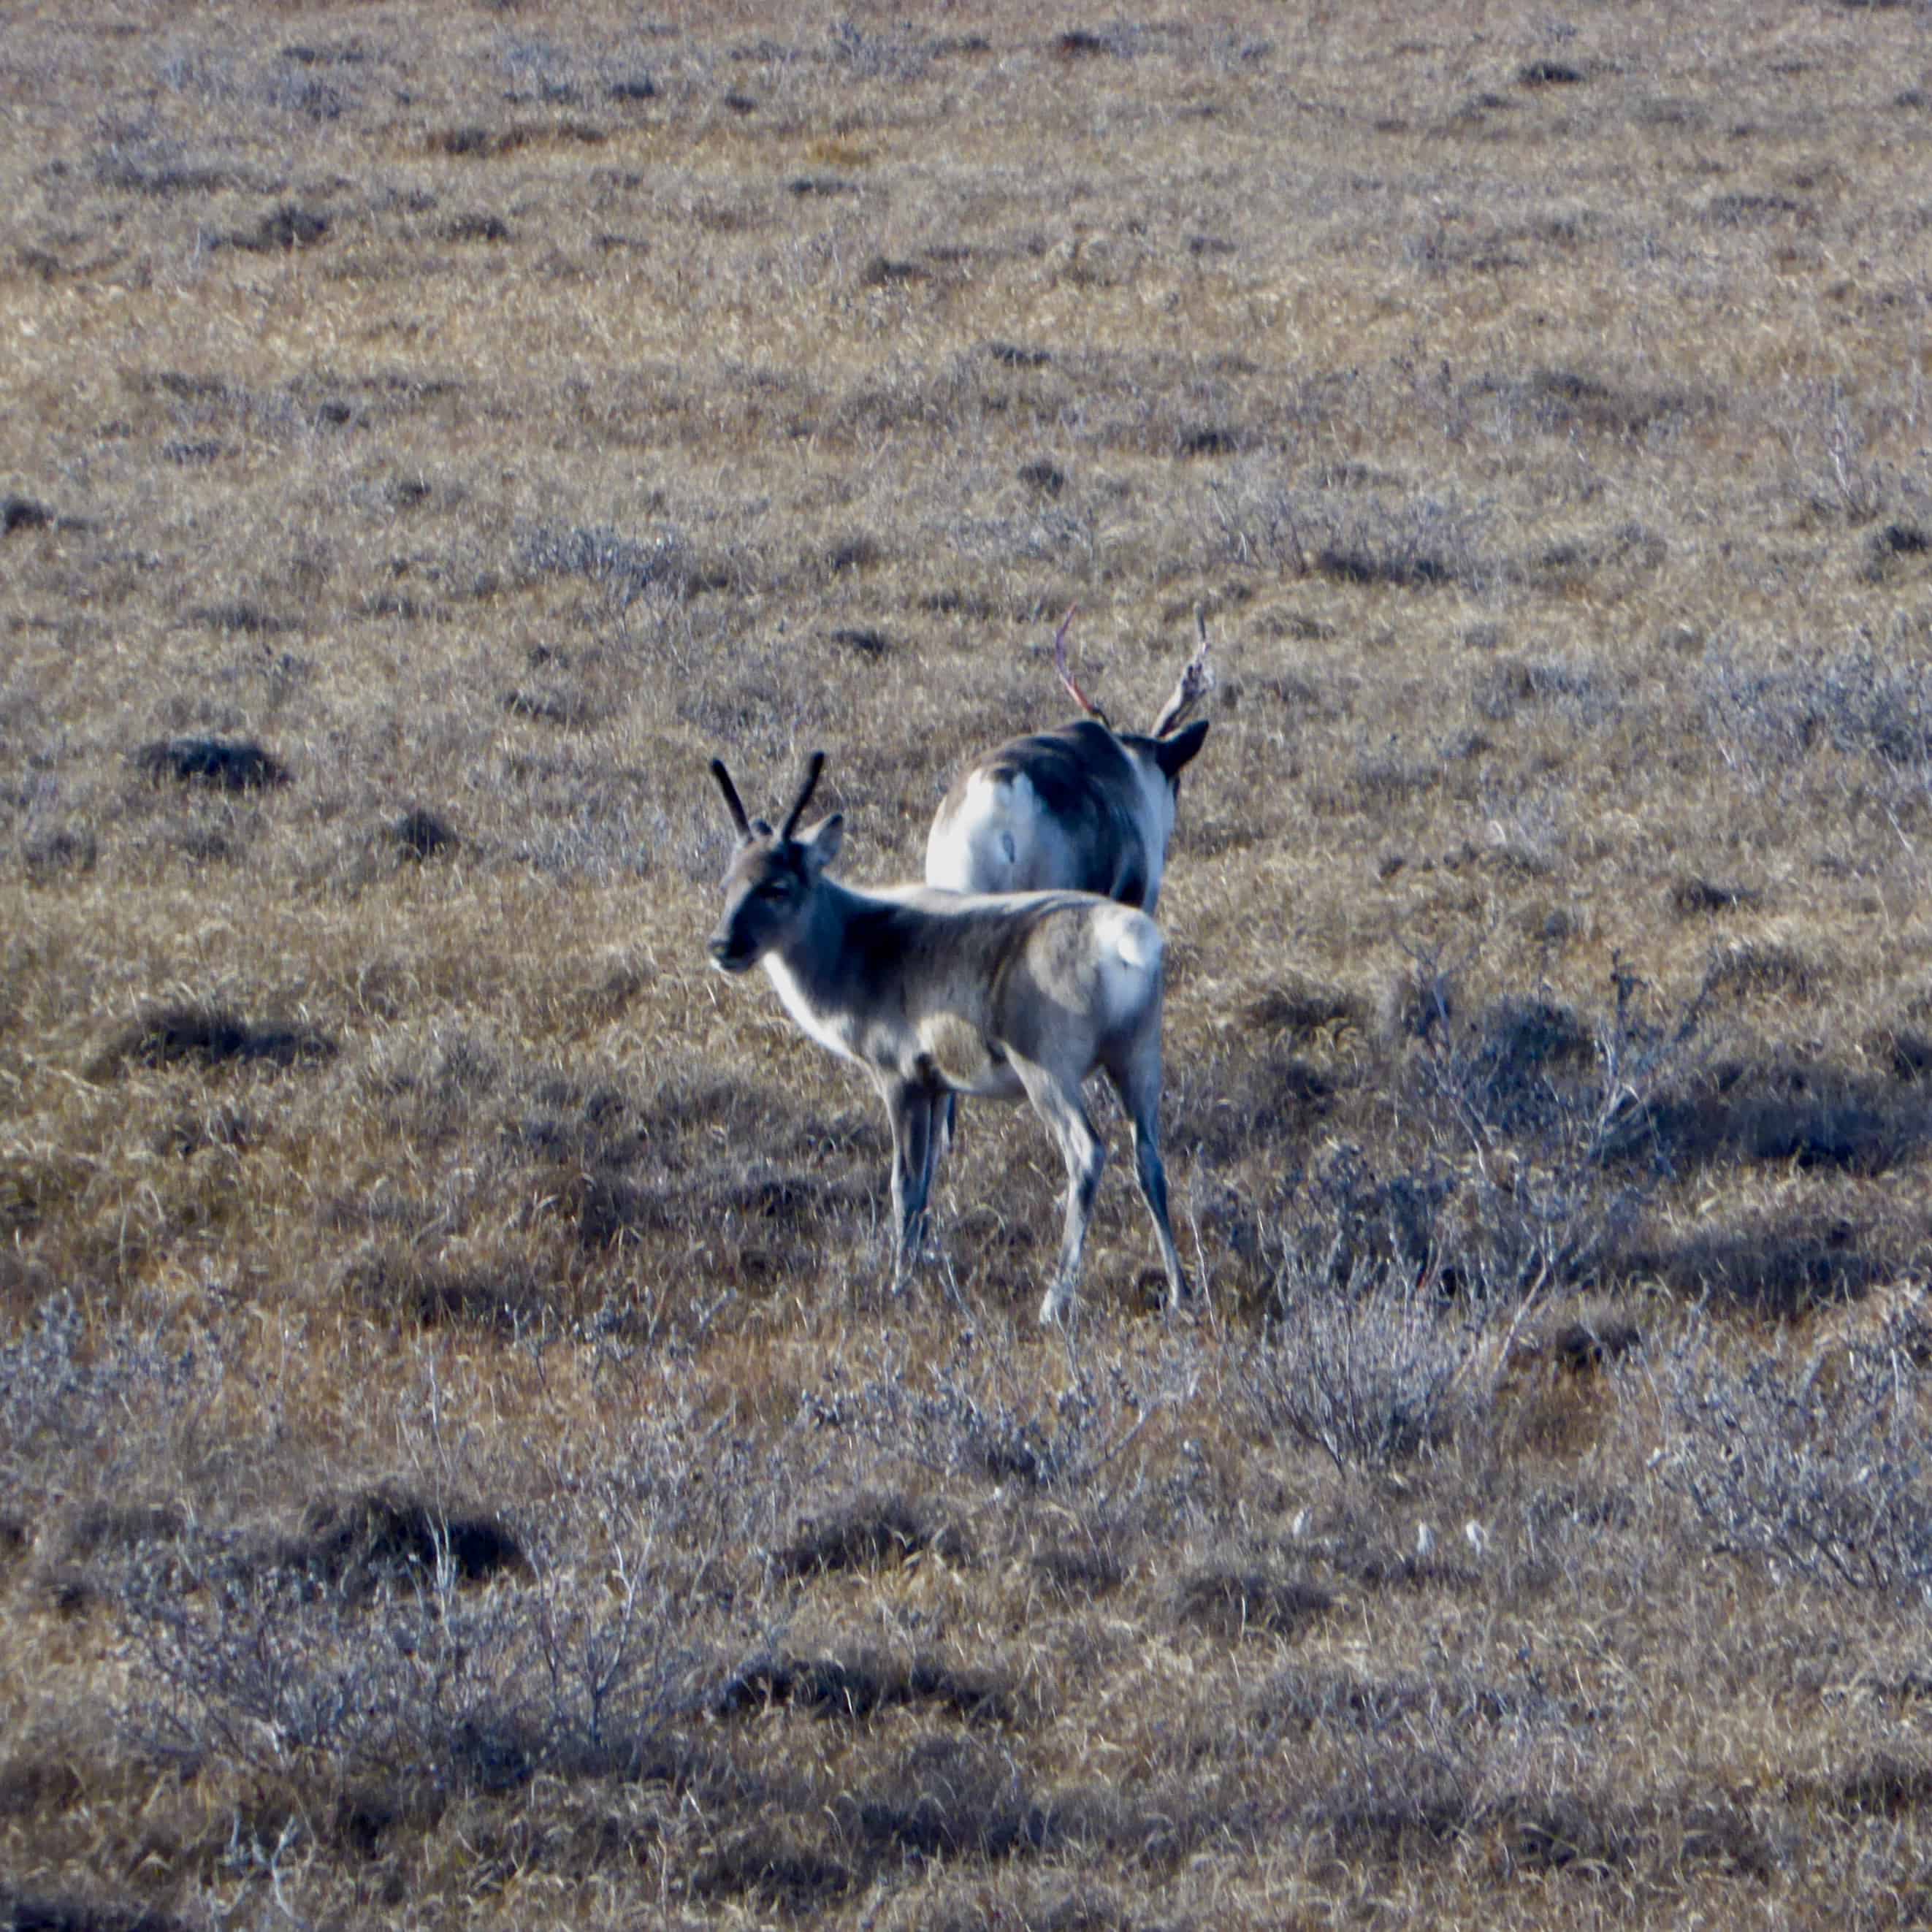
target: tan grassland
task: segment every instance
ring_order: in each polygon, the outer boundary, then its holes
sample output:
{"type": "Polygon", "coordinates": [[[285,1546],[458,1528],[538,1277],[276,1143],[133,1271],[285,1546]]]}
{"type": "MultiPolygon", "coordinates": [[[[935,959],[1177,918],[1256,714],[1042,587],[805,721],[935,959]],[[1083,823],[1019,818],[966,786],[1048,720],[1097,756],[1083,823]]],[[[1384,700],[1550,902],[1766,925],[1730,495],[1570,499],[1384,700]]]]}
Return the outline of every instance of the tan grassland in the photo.
{"type": "Polygon", "coordinates": [[[1932,15],[1924,4],[1264,4],[1093,14],[985,6],[20,4],[0,17],[0,1924],[80,1932],[250,1926],[1264,1928],[1381,1924],[1891,1928],[1932,1918],[1932,1322],[1920,1304],[1932,1247],[1932,15]],[[1167,1318],[1118,1120],[1076,1328],[1031,1321],[1056,1238],[1058,1161],[1025,1112],[969,1106],[921,1268],[891,1294],[884,1115],[860,1080],[795,1034],[767,986],[704,970],[728,838],[707,758],[769,812],[821,746],[854,879],[912,877],[933,807],[963,760],[1064,713],[1049,640],[1075,600],[1082,676],[1118,720],[1144,724],[1208,616],[1220,673],[1166,885],[1168,1175],[1198,1306],[1167,1318]]]}

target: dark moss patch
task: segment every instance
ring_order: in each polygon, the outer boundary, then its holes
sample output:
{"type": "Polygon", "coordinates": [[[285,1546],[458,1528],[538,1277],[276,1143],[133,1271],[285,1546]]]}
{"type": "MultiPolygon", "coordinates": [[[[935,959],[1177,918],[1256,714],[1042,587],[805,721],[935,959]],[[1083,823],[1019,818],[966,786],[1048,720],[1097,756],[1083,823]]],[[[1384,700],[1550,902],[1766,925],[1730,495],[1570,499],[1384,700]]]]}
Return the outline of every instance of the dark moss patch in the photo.
{"type": "Polygon", "coordinates": [[[707,1707],[716,1717],[743,1716],[776,1704],[789,1704],[821,1716],[862,1720],[884,1708],[917,1705],[941,1710],[970,1722],[1010,1723],[1014,1712],[1010,1690],[1004,1681],[987,1672],[956,1670],[932,1658],[917,1658],[904,1663],[862,1651],[847,1658],[802,1658],[777,1655],[753,1660],[735,1672],[711,1695],[707,1707]]]}
{"type": "Polygon", "coordinates": [[[1689,917],[1750,908],[1759,903],[1762,896],[1753,889],[1736,884],[1716,881],[1694,874],[1679,881],[1671,890],[1671,904],[1680,916],[1689,917]]]}
{"type": "Polygon", "coordinates": [[[1597,1371],[1642,1346],[1642,1333],[1635,1323],[1621,1318],[1592,1322],[1576,1321],[1562,1327],[1549,1340],[1551,1357],[1562,1367],[1579,1375],[1597,1371]]]}
{"type": "Polygon", "coordinates": [[[1056,1545],[1036,1552],[1030,1564],[1034,1573],[1053,1592],[1065,1599],[1107,1595],[1120,1588],[1126,1580],[1129,1568],[1122,1554],[1111,1542],[1104,1540],[1056,1545]]]}
{"type": "Polygon", "coordinates": [[[1019,480],[1047,496],[1058,496],[1064,488],[1067,480],[1064,472],[1051,462],[1042,460],[1024,464],[1018,472],[1019,480]]]}
{"type": "Polygon", "coordinates": [[[245,600],[214,605],[193,607],[187,614],[190,619],[212,630],[265,638],[284,634],[300,628],[293,620],[274,614],[245,600]]]}
{"type": "Polygon", "coordinates": [[[458,1574],[466,1581],[480,1581],[508,1570],[526,1571],[529,1564],[518,1538],[501,1520],[484,1513],[446,1513],[400,1487],[382,1486],[359,1492],[318,1498],[305,1508],[298,1533],[274,1548],[270,1556],[276,1567],[300,1570],[321,1580],[354,1591],[370,1586],[378,1580],[435,1571],[444,1550],[458,1574]]]}
{"type": "Polygon", "coordinates": [[[227,238],[230,246],[256,252],[290,252],[316,246],[327,238],[332,225],[328,215],[289,202],[266,213],[254,228],[231,234],[227,238]]]}
{"type": "Polygon", "coordinates": [[[10,535],[17,530],[45,528],[53,521],[52,512],[47,506],[35,500],[10,494],[0,501],[0,534],[10,535]]]}
{"type": "Polygon", "coordinates": [[[699,1899],[749,1898],[766,1904],[787,1917],[805,1917],[843,1895],[854,1883],[854,1874],[845,1864],[768,1826],[760,1826],[730,1841],[704,1862],[691,1878],[691,1890],[699,1899]]]}
{"type": "Polygon", "coordinates": [[[888,653],[892,646],[889,635],[883,631],[873,627],[840,627],[830,632],[830,641],[870,657],[881,657],[888,653]]]}
{"type": "Polygon", "coordinates": [[[993,360],[1010,368],[1031,370],[1047,367],[1054,358],[1048,350],[997,340],[986,344],[986,352],[993,360]]]}
{"type": "Polygon", "coordinates": [[[1306,1579],[1279,1576],[1258,1570],[1215,1568],[1201,1570],[1184,1579],[1175,1595],[1177,1616],[1225,1637],[1234,1638],[1258,1632],[1289,1636],[1318,1619],[1334,1607],[1333,1594],[1306,1579]]]}
{"type": "Polygon", "coordinates": [[[70,1554],[79,1558],[153,1543],[177,1540],[185,1532],[186,1516],[178,1508],[169,1504],[116,1504],[98,1502],[82,1510],[69,1526],[65,1541],[70,1554]]]}
{"type": "Polygon", "coordinates": [[[189,736],[153,741],[138,748],[133,756],[136,768],[151,777],[168,778],[234,793],[286,785],[291,777],[285,765],[254,740],[189,736]]]}
{"type": "Polygon", "coordinates": [[[1317,552],[1313,566],[1321,574],[1340,582],[1361,586],[1384,586],[1402,588],[1432,588],[1454,582],[1456,573],[1442,559],[1426,554],[1398,554],[1377,553],[1361,548],[1329,546],[1317,552]]]}
{"type": "Polygon", "coordinates": [[[1564,62],[1546,58],[1528,62],[1518,69],[1518,83],[1530,88],[1582,84],[1587,77],[1582,70],[1564,62]]]}
{"type": "Polygon", "coordinates": [[[854,1498],[817,1518],[806,1520],[795,1540],[777,1556],[779,1573],[791,1577],[806,1577],[828,1572],[880,1568],[899,1564],[929,1551],[950,1562],[963,1562],[969,1553],[963,1534],[904,1495],[870,1493],[854,1498]]]}
{"type": "Polygon", "coordinates": [[[70,1809],[81,1801],[86,1790],[82,1778],[72,1766],[57,1760],[35,1756],[15,1756],[0,1764],[0,1817],[29,1818],[46,1816],[70,1809]]]}
{"type": "Polygon", "coordinates": [[[62,875],[92,872],[98,860],[98,847],[94,835],[89,831],[62,829],[29,838],[22,850],[28,878],[37,884],[45,884],[62,875]]]}
{"type": "Polygon", "coordinates": [[[154,1010],[141,1016],[111,1040],[88,1066],[89,1076],[98,1079],[135,1066],[160,1067],[195,1063],[208,1068],[239,1063],[286,1067],[327,1060],[338,1052],[334,1041],[308,1028],[278,1024],[255,1024],[223,1008],[182,1004],[154,1010]]]}
{"type": "Polygon", "coordinates": [[[880,256],[872,258],[862,268],[859,278],[862,286],[880,287],[911,284],[926,280],[930,272],[922,264],[904,260],[880,256]]]}
{"type": "Polygon", "coordinates": [[[1795,1319],[1820,1307],[1856,1300],[1898,1274],[1899,1262],[1880,1246],[1863,1244],[1858,1229],[1845,1219],[1772,1218],[1692,1236],[1667,1245],[1634,1246],[1617,1259],[1614,1271],[1628,1280],[1658,1280],[1686,1296],[1717,1298],[1776,1319],[1795,1319]]]}
{"type": "Polygon", "coordinates": [[[1237,454],[1250,445],[1248,434],[1237,427],[1222,423],[1185,426],[1177,434],[1176,446],[1178,454],[1184,458],[1221,457],[1237,454]]]}
{"type": "Polygon", "coordinates": [[[18,1892],[0,1884],[0,1925],[8,1932],[188,1932],[184,1922],[139,1905],[116,1904],[77,1894],[18,1892]]]}
{"type": "Polygon", "coordinates": [[[358,1262],[345,1276],[345,1291],[355,1304],[379,1318],[412,1322],[426,1328],[448,1325],[478,1329],[512,1336],[554,1324],[559,1319],[560,1288],[520,1266],[459,1271],[420,1261],[406,1250],[358,1262]]]}
{"type": "Polygon", "coordinates": [[[1802,214],[1807,205],[1794,198],[1779,193],[1738,192],[1724,193],[1713,198],[1705,209],[1706,218],[1718,225],[1732,226],[1745,226],[1802,214]]]}
{"type": "Polygon", "coordinates": [[[1269,1032],[1283,1032],[1304,1039],[1336,1025],[1365,1029],[1370,1018],[1366,1003],[1353,995],[1302,975],[1292,974],[1267,989],[1249,1004],[1246,1016],[1252,1027],[1269,1032]]]}
{"type": "Polygon", "coordinates": [[[457,834],[442,818],[425,808],[416,807],[406,812],[388,828],[391,837],[404,857],[420,862],[454,851],[460,844],[457,834]]]}
{"type": "Polygon", "coordinates": [[[514,239],[509,225],[500,216],[491,213],[470,213],[454,217],[444,226],[444,238],[455,243],[505,244],[514,239]]]}
{"type": "Polygon", "coordinates": [[[915,1748],[888,1777],[839,1801],[836,1814],[838,1828],[854,1854],[872,1858],[894,1857],[948,1861],[968,1856],[998,1858],[1047,1850],[1066,1838],[1052,1807],[1034,1800],[1005,1758],[964,1739],[940,1737],[915,1748]]]}

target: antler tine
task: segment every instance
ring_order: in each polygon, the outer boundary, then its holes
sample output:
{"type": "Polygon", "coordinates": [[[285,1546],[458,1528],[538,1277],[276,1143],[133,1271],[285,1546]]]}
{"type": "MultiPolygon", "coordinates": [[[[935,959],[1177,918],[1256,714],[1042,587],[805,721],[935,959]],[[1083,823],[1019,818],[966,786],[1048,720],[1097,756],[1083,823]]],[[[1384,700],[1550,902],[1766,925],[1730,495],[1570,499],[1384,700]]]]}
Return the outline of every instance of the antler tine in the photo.
{"type": "Polygon", "coordinates": [[[1214,685],[1214,673],[1208,662],[1210,642],[1204,608],[1197,604],[1196,612],[1199,640],[1196,650],[1183,671],[1174,691],[1157,718],[1150,736],[1162,737],[1177,728],[1187,713],[1214,685]]]}
{"type": "Polygon", "coordinates": [[[1057,631],[1054,640],[1054,668],[1064,688],[1082,710],[1104,724],[1108,722],[1102,709],[1084,692],[1072,674],[1066,640],[1072,622],[1079,608],[1077,603],[1070,607],[1057,631]]]}
{"type": "Polygon", "coordinates": [[[782,842],[790,840],[818,784],[826,758],[823,750],[815,750],[810,754],[802,785],[778,835],[782,842]]]}
{"type": "Polygon", "coordinates": [[[720,790],[740,840],[748,839],[752,835],[747,813],[724,760],[718,757],[710,761],[710,770],[720,790]]]}

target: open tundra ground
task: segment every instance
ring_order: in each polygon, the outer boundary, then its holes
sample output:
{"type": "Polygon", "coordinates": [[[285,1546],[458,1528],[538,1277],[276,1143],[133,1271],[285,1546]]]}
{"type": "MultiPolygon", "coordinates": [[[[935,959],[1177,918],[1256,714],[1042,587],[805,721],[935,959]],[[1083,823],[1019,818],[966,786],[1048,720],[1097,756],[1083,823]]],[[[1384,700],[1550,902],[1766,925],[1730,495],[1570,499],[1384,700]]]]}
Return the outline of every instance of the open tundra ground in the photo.
{"type": "Polygon", "coordinates": [[[1376,1922],[1903,1926],[1932,1918],[1932,1312],[1920,1300],[1932,1243],[1932,17],[1922,5],[1264,6],[1042,18],[1030,8],[62,6],[4,9],[0,241],[0,1912],[33,1928],[754,1925],[1198,1928],[1376,1922]],[[855,879],[908,877],[948,776],[1003,736],[1064,716],[1049,638],[1073,601],[1081,675],[1118,720],[1144,724],[1208,616],[1220,673],[1166,886],[1168,1172],[1198,1308],[1166,1318],[1145,1217],[1116,1158],[1070,1336],[1032,1321],[1057,1234],[1059,1162],[1024,1112],[968,1105],[922,1268],[891,1295],[884,1116],[868,1088],[791,1029],[768,988],[704,970],[728,838],[707,758],[769,811],[821,745],[855,879]]]}

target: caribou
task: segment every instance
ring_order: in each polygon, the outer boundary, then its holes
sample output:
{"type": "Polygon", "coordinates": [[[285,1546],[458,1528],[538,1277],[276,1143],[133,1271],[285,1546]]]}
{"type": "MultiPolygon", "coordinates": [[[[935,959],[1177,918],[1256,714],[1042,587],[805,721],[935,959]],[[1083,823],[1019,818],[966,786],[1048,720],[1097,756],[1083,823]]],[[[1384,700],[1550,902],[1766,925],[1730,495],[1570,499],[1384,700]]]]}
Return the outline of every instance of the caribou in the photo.
{"type": "Polygon", "coordinates": [[[1212,685],[1205,616],[1197,610],[1199,645],[1148,734],[1116,730],[1076,681],[1068,662],[1067,636],[1078,605],[1067,610],[1054,638],[1054,666],[1064,686],[1086,715],[1060,728],[1009,740],[962,775],[944,799],[928,833],[925,875],[928,885],[954,891],[986,892],[1064,889],[1095,892],[1152,913],[1156,910],[1175,816],[1180,773],[1200,751],[1209,728],[1204,719],[1182,728],[1182,721],[1212,685]]]}
{"type": "Polygon", "coordinates": [[[890,1116],[894,1152],[891,1181],[896,1288],[922,1238],[942,1104],[958,1094],[1028,1100],[1058,1144],[1067,1174],[1062,1244],[1039,1318],[1050,1324],[1070,1315],[1106,1155],[1082,1099],[1085,1081],[1103,1072],[1130,1120],[1138,1185],[1151,1218],[1172,1304],[1189,1292],[1171,1226],[1159,1140],[1164,946],[1161,931],[1148,914],[1110,898],[1072,890],[964,895],[918,885],[862,890],[829,876],[843,841],[842,814],[797,830],[823,772],[824,754],[812,753],[798,795],[778,828],[748,818],[723,760],[710,764],[738,840],[724,884],[724,908],[707,948],[714,967],[735,976],[761,964],[793,1021],[814,1042],[867,1070],[890,1116]]]}

